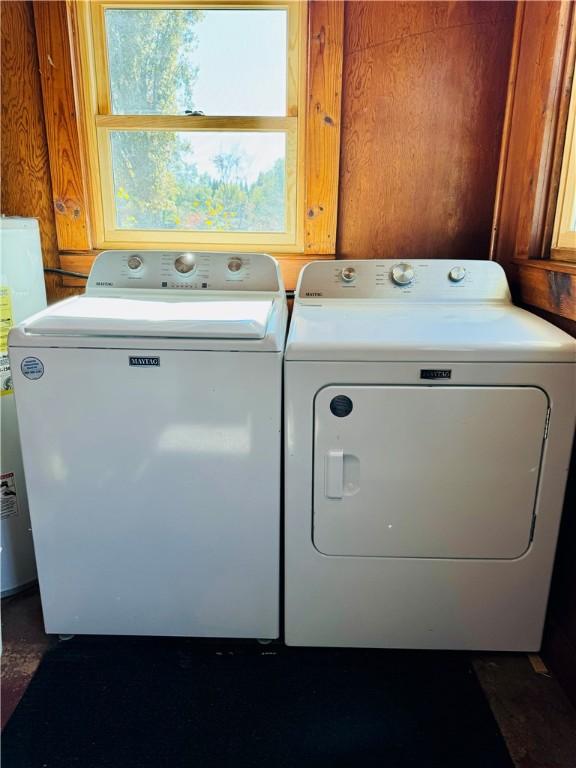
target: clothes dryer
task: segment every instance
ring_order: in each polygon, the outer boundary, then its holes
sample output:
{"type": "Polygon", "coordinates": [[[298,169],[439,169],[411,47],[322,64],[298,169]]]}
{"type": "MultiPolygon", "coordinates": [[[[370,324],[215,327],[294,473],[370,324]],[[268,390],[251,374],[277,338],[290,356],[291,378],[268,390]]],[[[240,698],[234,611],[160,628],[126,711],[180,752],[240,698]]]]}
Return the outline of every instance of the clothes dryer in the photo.
{"type": "Polygon", "coordinates": [[[575,421],[576,341],[534,315],[512,305],[504,271],[495,262],[427,260],[404,262],[372,260],[312,263],[303,269],[299,280],[285,359],[285,626],[287,644],[300,645],[534,651],[540,646],[575,421]]]}

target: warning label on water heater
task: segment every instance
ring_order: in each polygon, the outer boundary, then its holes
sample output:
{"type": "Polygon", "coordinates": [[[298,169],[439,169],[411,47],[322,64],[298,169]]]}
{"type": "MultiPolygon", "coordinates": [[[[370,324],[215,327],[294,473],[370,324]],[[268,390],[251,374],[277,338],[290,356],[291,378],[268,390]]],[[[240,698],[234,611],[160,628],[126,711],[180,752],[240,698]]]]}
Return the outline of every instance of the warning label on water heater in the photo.
{"type": "Polygon", "coordinates": [[[0,473],[0,515],[1,519],[7,518],[18,513],[18,508],[17,495],[14,472],[0,473]]]}
{"type": "Polygon", "coordinates": [[[8,333],[13,324],[12,319],[12,312],[9,288],[5,286],[0,286],[0,395],[7,395],[12,393],[12,380],[8,355],[8,333]]]}

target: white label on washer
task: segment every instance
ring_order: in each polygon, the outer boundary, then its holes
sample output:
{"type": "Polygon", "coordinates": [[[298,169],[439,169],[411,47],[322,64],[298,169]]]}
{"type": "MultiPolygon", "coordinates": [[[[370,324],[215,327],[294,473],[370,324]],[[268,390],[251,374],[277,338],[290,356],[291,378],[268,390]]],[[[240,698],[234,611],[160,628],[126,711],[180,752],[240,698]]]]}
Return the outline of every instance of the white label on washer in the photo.
{"type": "Polygon", "coordinates": [[[7,518],[17,514],[18,510],[17,494],[14,473],[12,472],[0,474],[0,515],[1,519],[7,518]]]}
{"type": "Polygon", "coordinates": [[[32,380],[36,380],[42,377],[44,373],[44,366],[41,360],[35,357],[25,357],[21,363],[21,371],[25,377],[32,380]]]}

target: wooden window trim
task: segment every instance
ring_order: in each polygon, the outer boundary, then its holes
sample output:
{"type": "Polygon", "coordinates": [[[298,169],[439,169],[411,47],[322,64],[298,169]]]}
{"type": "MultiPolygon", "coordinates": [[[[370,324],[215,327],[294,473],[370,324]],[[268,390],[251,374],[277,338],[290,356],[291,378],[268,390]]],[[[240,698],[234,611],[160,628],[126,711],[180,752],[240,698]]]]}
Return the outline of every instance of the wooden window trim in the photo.
{"type": "MultiPolygon", "coordinates": [[[[166,0],[93,0],[92,4],[76,3],[71,6],[78,34],[77,59],[78,70],[83,72],[84,92],[80,105],[87,141],[85,154],[88,158],[94,241],[97,246],[108,248],[141,248],[144,243],[149,247],[185,249],[220,250],[227,247],[239,250],[265,249],[271,252],[303,251],[303,207],[304,143],[297,138],[305,135],[306,51],[306,5],[293,0],[227,0],[216,4],[223,8],[262,9],[277,7],[287,11],[289,38],[287,52],[287,116],[262,119],[251,117],[206,117],[190,118],[183,116],[146,115],[128,116],[111,113],[104,15],[107,10],[131,6],[152,9],[166,7],[166,0]],[[185,232],[181,230],[123,230],[116,226],[110,130],[140,130],[144,129],[194,131],[198,129],[216,131],[232,129],[239,131],[282,131],[286,137],[286,184],[285,189],[286,231],[281,233],[220,232],[185,232]]],[[[214,8],[214,0],[181,1],[170,5],[181,7],[214,8]]]]}
{"type": "Polygon", "coordinates": [[[554,253],[552,247],[554,222],[556,214],[576,47],[576,15],[574,3],[559,3],[551,0],[535,3],[520,0],[517,6],[507,105],[503,135],[490,257],[500,262],[506,269],[516,298],[526,304],[576,322],[576,276],[573,263],[566,259],[566,254],[554,253]]]}
{"type": "MultiPolygon", "coordinates": [[[[77,75],[78,63],[74,54],[79,41],[76,0],[34,1],[34,13],[49,153],[54,206],[61,268],[70,269],[81,260],[83,272],[88,270],[97,252],[90,212],[86,143],[89,139],[80,117],[80,106],[86,94],[77,75]]],[[[335,258],[340,148],[341,86],[344,25],[344,0],[316,0],[308,3],[307,87],[304,96],[305,125],[304,172],[301,176],[303,204],[299,215],[303,218],[303,241],[297,251],[275,254],[284,270],[287,287],[294,287],[297,268],[315,258],[335,258]]],[[[64,278],[64,285],[78,285],[78,279],[64,278]]]]}
{"type": "Polygon", "coordinates": [[[517,284],[520,298],[523,303],[539,308],[572,321],[576,320],[576,315],[574,309],[574,297],[576,297],[576,263],[572,262],[553,261],[548,259],[523,259],[517,258],[512,261],[518,273],[517,284]]]}

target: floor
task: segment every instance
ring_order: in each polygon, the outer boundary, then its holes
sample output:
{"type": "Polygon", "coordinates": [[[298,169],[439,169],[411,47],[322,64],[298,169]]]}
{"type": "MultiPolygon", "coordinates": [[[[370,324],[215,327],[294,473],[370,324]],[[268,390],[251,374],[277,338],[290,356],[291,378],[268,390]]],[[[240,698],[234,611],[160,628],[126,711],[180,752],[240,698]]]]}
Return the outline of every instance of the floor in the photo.
{"type": "MultiPolygon", "coordinates": [[[[546,669],[538,657],[530,657],[520,654],[481,654],[475,660],[475,668],[517,768],[576,768],[576,714],[557,681],[546,669]]],[[[39,596],[36,588],[2,600],[2,728],[14,710],[44,653],[58,639],[44,634],[39,596]]]]}
{"type": "Polygon", "coordinates": [[[2,629],[1,707],[1,728],[7,722],[24,692],[42,657],[46,651],[57,639],[44,633],[40,601],[37,588],[33,587],[13,596],[5,598],[1,601],[2,615],[1,619],[2,629]]]}

